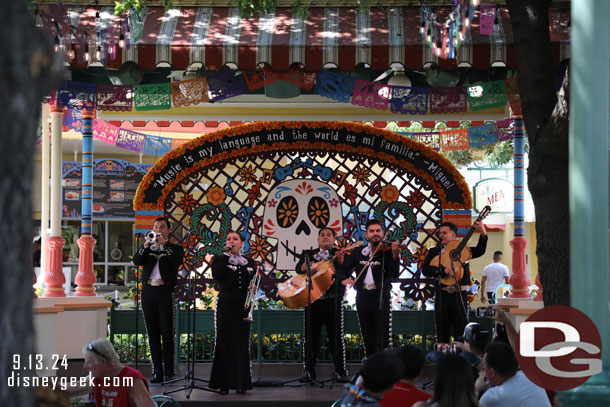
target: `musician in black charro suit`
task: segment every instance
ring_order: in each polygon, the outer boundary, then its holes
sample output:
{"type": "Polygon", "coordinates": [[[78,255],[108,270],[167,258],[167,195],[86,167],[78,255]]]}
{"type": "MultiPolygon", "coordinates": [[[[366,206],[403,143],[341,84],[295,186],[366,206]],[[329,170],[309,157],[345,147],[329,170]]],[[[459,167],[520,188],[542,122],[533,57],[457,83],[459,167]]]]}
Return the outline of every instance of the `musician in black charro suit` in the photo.
{"type": "Polygon", "coordinates": [[[396,241],[391,244],[383,243],[385,232],[377,219],[369,219],[366,225],[365,235],[368,245],[363,248],[356,248],[346,258],[341,270],[343,274],[342,279],[343,284],[356,290],[356,304],[358,319],[364,343],[365,354],[367,358],[389,346],[392,346],[392,338],[391,281],[399,276],[400,270],[400,244],[396,241]]]}
{"type": "Polygon", "coordinates": [[[156,241],[152,243],[147,240],[133,257],[133,263],[137,266],[143,266],[142,285],[142,306],[152,360],[152,376],[151,383],[162,383],[165,374],[165,380],[171,380],[174,376],[174,290],[177,280],[178,271],[183,259],[183,246],[169,242],[170,226],[168,219],[161,217],[154,221],[153,230],[157,235],[156,241]],[[164,371],[162,360],[166,366],[164,371]]]}
{"type": "MultiPolygon", "coordinates": [[[[305,313],[303,355],[304,364],[303,381],[316,378],[315,368],[318,351],[321,328],[325,325],[335,369],[334,373],[336,381],[343,382],[348,381],[345,363],[344,318],[344,313],[342,302],[346,288],[335,279],[329,289],[318,299],[309,306],[309,313],[306,306],[305,313]]],[[[336,234],[332,228],[321,228],[318,233],[318,248],[311,250],[306,250],[301,254],[300,259],[295,268],[298,273],[302,274],[307,272],[306,259],[310,264],[310,268],[316,263],[331,259],[336,255],[332,261],[336,272],[344,261],[344,252],[336,251],[333,247],[336,234]]],[[[315,269],[310,271],[315,274],[315,269]]]]}
{"type": "MultiPolygon", "coordinates": [[[[443,222],[439,228],[438,237],[440,241],[439,245],[430,249],[424,261],[422,271],[425,276],[439,278],[438,287],[435,297],[435,320],[437,336],[437,342],[448,343],[452,332],[454,338],[462,334],[468,322],[469,305],[466,290],[470,282],[470,272],[468,263],[464,264],[462,278],[454,285],[446,285],[441,283],[440,278],[455,276],[454,272],[450,266],[443,267],[439,262],[439,266],[431,266],[431,262],[435,257],[444,253],[445,246],[457,237],[457,226],[450,222],[443,222]]],[[[488,239],[483,222],[477,221],[474,225],[474,230],[480,233],[477,247],[470,247],[473,259],[479,257],[485,253],[488,239]]]]}

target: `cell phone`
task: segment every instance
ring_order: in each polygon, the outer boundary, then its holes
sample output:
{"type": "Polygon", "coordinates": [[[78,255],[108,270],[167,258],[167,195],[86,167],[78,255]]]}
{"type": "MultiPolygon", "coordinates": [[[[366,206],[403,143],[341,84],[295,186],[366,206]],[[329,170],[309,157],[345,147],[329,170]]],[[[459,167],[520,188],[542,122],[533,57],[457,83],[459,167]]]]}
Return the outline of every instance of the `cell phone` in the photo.
{"type": "Polygon", "coordinates": [[[477,307],[476,313],[477,317],[484,317],[491,318],[495,317],[495,313],[496,311],[494,307],[492,306],[483,306],[481,307],[477,307]]]}

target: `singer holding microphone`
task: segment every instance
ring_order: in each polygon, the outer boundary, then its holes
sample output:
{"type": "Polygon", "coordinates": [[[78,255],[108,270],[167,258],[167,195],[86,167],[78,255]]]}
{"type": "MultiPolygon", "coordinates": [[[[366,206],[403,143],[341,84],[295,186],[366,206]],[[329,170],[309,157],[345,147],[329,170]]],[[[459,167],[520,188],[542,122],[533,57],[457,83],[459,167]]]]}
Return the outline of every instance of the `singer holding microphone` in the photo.
{"type": "Polygon", "coordinates": [[[247,390],[252,389],[249,342],[250,332],[250,323],[244,319],[248,316],[249,309],[245,305],[251,280],[255,277],[256,269],[255,262],[250,258],[243,257],[241,253],[244,243],[243,235],[231,230],[227,235],[224,254],[215,255],[212,260],[212,276],[217,281],[216,288],[219,292],[216,303],[215,314],[215,345],[209,387],[213,389],[220,389],[220,394],[227,394],[230,389],[235,389],[237,393],[244,394],[247,390]]]}
{"type": "Polygon", "coordinates": [[[166,381],[174,378],[174,290],[177,280],[178,270],[183,260],[183,247],[169,242],[170,224],[166,218],[159,217],[154,222],[152,231],[148,232],[144,244],[133,257],[133,263],[137,266],[143,266],[142,284],[142,306],[152,360],[152,378],[149,383],[161,383],[164,379],[164,371],[166,381]],[[162,361],[166,365],[164,370],[162,361]]]}
{"type": "Polygon", "coordinates": [[[367,222],[365,235],[368,245],[354,249],[350,255],[345,257],[343,268],[345,274],[342,279],[342,283],[348,287],[353,286],[356,291],[356,303],[357,313],[365,348],[365,354],[367,358],[391,345],[391,279],[399,277],[399,261],[400,247],[399,242],[384,243],[385,234],[379,221],[375,219],[371,219],[367,222]]]}

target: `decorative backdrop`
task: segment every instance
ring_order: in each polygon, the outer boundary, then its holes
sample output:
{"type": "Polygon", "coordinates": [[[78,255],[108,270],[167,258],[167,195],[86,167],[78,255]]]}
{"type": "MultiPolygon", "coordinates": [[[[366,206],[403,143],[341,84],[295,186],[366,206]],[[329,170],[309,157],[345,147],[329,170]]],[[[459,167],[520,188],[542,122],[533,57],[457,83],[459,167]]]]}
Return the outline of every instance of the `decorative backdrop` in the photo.
{"type": "MultiPolygon", "coordinates": [[[[431,148],[398,134],[355,123],[333,122],[262,122],[235,127],[204,135],[165,154],[144,177],[134,200],[137,233],[147,231],[155,217],[165,214],[172,223],[172,232],[185,248],[185,267],[197,274],[197,293],[204,291],[212,281],[205,255],[221,253],[228,229],[236,230],[246,238],[245,252],[260,265],[264,275],[260,287],[268,298],[277,299],[277,285],[292,276],[297,254],[315,244],[317,231],[325,225],[337,231],[337,246],[344,246],[352,242],[364,240],[364,225],[369,218],[380,219],[392,240],[399,240],[410,248],[401,252],[400,287],[410,299],[419,300],[431,297],[431,282],[421,276],[420,266],[433,239],[433,233],[443,217],[443,210],[463,210],[473,207],[470,192],[464,179],[448,160],[431,148]]],[[[183,279],[179,284],[180,293],[187,293],[183,279]]]]}

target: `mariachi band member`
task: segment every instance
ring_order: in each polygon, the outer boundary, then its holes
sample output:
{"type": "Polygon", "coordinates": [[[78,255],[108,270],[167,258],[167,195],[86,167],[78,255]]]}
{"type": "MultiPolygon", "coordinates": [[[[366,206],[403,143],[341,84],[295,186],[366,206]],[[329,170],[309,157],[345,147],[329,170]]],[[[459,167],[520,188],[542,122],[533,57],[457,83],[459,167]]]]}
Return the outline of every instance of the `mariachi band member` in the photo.
{"type": "Polygon", "coordinates": [[[169,242],[170,224],[166,218],[159,217],[154,222],[152,231],[148,233],[144,244],[133,257],[133,263],[137,266],[143,266],[142,283],[142,307],[149,343],[152,361],[152,376],[151,383],[162,383],[164,379],[164,372],[166,381],[174,378],[174,290],[177,280],[178,270],[183,260],[183,247],[169,242]]]}
{"type": "Polygon", "coordinates": [[[400,246],[397,241],[391,244],[383,243],[385,234],[378,220],[372,219],[367,222],[365,235],[368,246],[355,248],[350,255],[345,257],[342,269],[343,273],[342,283],[349,287],[353,286],[356,291],[356,304],[358,319],[365,346],[365,354],[367,358],[391,345],[391,279],[399,277],[399,262],[400,246]]]}
{"type": "MultiPolygon", "coordinates": [[[[435,322],[438,343],[448,343],[451,335],[455,338],[463,333],[468,321],[469,304],[466,290],[470,282],[469,262],[463,265],[463,273],[460,279],[454,284],[444,284],[440,279],[456,276],[455,271],[450,264],[442,265],[440,261],[437,267],[430,264],[434,258],[443,254],[447,244],[455,239],[457,235],[457,226],[451,222],[443,222],[438,230],[439,245],[430,249],[423,263],[422,271],[425,276],[438,278],[439,282],[435,297],[435,322]]],[[[474,225],[474,230],[480,233],[477,247],[470,247],[472,258],[480,257],[485,253],[488,239],[483,222],[477,221],[474,225]]]]}
{"type": "Polygon", "coordinates": [[[215,255],[212,260],[212,276],[217,282],[217,288],[219,292],[216,303],[215,316],[215,341],[213,359],[209,387],[213,389],[220,389],[220,394],[227,394],[230,389],[235,389],[237,393],[243,394],[252,387],[249,343],[250,335],[250,323],[244,319],[248,316],[248,310],[245,304],[248,294],[250,283],[256,272],[256,266],[253,260],[242,256],[242,250],[244,243],[244,236],[234,231],[230,231],[227,235],[224,254],[215,255]]]}
{"type": "MultiPolygon", "coordinates": [[[[333,283],[323,295],[305,309],[305,322],[303,352],[304,368],[302,382],[316,378],[315,367],[319,346],[319,342],[322,326],[325,326],[330,345],[331,353],[335,368],[333,375],[337,382],[349,382],[345,362],[344,319],[344,311],[342,303],[346,287],[334,278],[333,283]]],[[[318,231],[318,248],[303,251],[295,268],[298,274],[307,273],[309,267],[311,273],[315,273],[314,264],[319,262],[332,261],[335,269],[335,276],[344,259],[344,253],[333,248],[336,234],[333,229],[325,227],[318,231]]]]}

